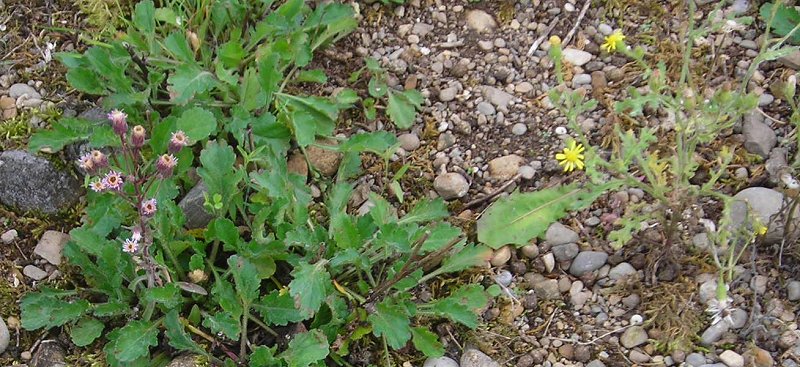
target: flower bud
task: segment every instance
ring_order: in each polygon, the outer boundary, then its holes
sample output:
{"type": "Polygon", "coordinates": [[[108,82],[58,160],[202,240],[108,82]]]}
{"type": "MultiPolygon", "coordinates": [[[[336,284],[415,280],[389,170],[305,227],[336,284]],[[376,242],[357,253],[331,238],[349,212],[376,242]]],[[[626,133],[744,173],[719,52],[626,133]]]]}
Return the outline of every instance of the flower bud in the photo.
{"type": "Polygon", "coordinates": [[[201,283],[208,279],[208,275],[201,269],[196,269],[192,271],[191,271],[188,275],[191,282],[197,284],[197,283],[201,283]]]}
{"type": "Polygon", "coordinates": [[[177,159],[171,154],[162,154],[156,163],[156,167],[159,173],[162,178],[166,178],[172,175],[174,168],[177,163],[177,159]]]}
{"type": "Polygon", "coordinates": [[[96,168],[92,158],[92,154],[91,153],[87,153],[80,157],[78,161],[79,167],[88,173],[88,174],[92,174],[96,172],[96,168]]]}
{"type": "Polygon", "coordinates": [[[127,122],[127,114],[119,110],[114,110],[108,114],[108,119],[112,122],[112,126],[115,133],[120,136],[124,135],[127,131],[128,127],[127,122]]]}
{"type": "Polygon", "coordinates": [[[169,143],[168,150],[169,154],[175,154],[179,152],[183,147],[188,145],[188,138],[183,131],[180,130],[173,133],[169,143]]]}
{"type": "Polygon", "coordinates": [[[187,31],[186,34],[187,38],[189,41],[193,50],[193,51],[197,52],[199,49],[201,44],[199,39],[196,33],[191,31],[187,31]]]}
{"type": "Polygon", "coordinates": [[[90,153],[92,162],[94,166],[95,169],[98,170],[104,168],[108,166],[108,160],[105,154],[102,152],[98,150],[92,150],[90,153]]]}
{"type": "Polygon", "coordinates": [[[157,209],[157,199],[153,198],[142,202],[140,210],[141,210],[142,215],[147,216],[145,217],[150,217],[155,214],[155,213],[157,209]]]}
{"type": "Polygon", "coordinates": [[[554,35],[549,38],[549,42],[551,46],[560,46],[562,42],[559,36],[554,35]]]}
{"type": "Polygon", "coordinates": [[[146,135],[144,127],[140,125],[137,125],[132,128],[131,141],[133,146],[137,148],[141,148],[144,144],[144,142],[146,135]]]}

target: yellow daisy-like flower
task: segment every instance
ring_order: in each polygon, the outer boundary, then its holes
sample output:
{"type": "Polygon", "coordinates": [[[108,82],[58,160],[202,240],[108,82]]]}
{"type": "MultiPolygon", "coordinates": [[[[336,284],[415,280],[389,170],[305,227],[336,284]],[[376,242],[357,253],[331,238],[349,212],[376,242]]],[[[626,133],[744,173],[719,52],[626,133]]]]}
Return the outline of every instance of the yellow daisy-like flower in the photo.
{"type": "Polygon", "coordinates": [[[559,36],[554,35],[549,38],[549,43],[553,46],[560,46],[562,41],[561,40],[559,36]]]}
{"type": "Polygon", "coordinates": [[[762,236],[766,234],[768,230],[767,226],[764,225],[760,220],[756,219],[753,225],[754,235],[758,236],[762,236]]]}
{"type": "Polygon", "coordinates": [[[559,165],[564,166],[564,172],[571,172],[576,168],[580,170],[584,168],[584,155],[582,153],[585,149],[582,144],[579,144],[573,140],[569,142],[567,147],[563,149],[563,153],[557,153],[555,158],[559,161],[559,165]]]}
{"type": "Polygon", "coordinates": [[[600,47],[608,53],[615,51],[619,45],[621,45],[626,37],[622,33],[620,30],[617,30],[605,38],[605,42],[600,47]]]}

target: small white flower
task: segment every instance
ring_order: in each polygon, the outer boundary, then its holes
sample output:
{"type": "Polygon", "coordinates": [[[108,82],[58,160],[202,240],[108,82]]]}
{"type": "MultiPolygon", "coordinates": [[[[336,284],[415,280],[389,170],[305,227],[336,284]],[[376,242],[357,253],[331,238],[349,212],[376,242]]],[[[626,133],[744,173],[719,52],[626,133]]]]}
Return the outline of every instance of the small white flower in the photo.
{"type": "Polygon", "coordinates": [[[729,325],[733,325],[732,312],[730,298],[726,298],[721,300],[714,298],[708,301],[708,307],[705,311],[710,314],[712,319],[712,326],[724,320],[729,325]]]}

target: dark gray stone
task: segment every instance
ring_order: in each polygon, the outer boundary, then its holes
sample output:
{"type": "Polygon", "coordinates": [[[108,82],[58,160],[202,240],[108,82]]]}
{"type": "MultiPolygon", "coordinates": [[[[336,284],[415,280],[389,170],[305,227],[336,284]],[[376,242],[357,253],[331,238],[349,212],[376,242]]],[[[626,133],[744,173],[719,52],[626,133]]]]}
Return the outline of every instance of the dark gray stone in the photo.
{"type": "Polygon", "coordinates": [[[39,347],[33,355],[29,365],[32,367],[66,367],[65,359],[66,353],[63,347],[55,340],[46,340],[41,343],[39,347]]]}
{"type": "Polygon", "coordinates": [[[604,252],[590,251],[585,251],[578,254],[573,261],[569,269],[570,274],[578,277],[590,272],[598,269],[603,266],[608,258],[608,254],[604,252]]]}
{"type": "Polygon", "coordinates": [[[578,245],[574,243],[568,243],[561,245],[553,246],[552,252],[557,261],[561,262],[565,261],[569,261],[576,257],[580,249],[578,245]]]}
{"type": "Polygon", "coordinates": [[[77,203],[83,191],[80,182],[67,172],[60,170],[49,161],[41,157],[35,156],[23,151],[7,151],[0,154],[0,203],[7,206],[24,212],[31,211],[47,214],[54,214],[62,210],[67,209],[77,203]]]}
{"type": "Polygon", "coordinates": [[[208,189],[206,185],[201,180],[196,186],[189,191],[183,199],[179,202],[178,206],[183,212],[186,220],[185,227],[189,229],[203,228],[213,219],[212,215],[206,212],[204,205],[205,200],[204,195],[208,189]]]}

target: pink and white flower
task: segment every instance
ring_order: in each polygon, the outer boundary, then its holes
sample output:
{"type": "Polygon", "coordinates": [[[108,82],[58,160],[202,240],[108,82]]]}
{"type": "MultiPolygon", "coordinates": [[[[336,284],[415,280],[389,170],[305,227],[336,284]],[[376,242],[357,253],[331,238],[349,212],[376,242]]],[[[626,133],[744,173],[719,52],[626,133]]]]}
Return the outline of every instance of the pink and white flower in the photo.
{"type": "Polygon", "coordinates": [[[118,191],[123,187],[124,182],[122,177],[120,173],[112,170],[113,171],[108,172],[103,179],[103,183],[107,189],[118,191]]]}
{"type": "Polygon", "coordinates": [[[92,153],[87,153],[80,157],[78,161],[80,168],[87,172],[91,174],[95,171],[95,165],[92,158],[92,153]]]}
{"type": "Polygon", "coordinates": [[[132,230],[131,239],[134,241],[138,243],[142,238],[141,232],[139,228],[135,228],[132,230]]]}
{"type": "Polygon", "coordinates": [[[177,159],[171,154],[162,154],[159,158],[156,164],[157,169],[160,175],[165,178],[171,176],[173,172],[173,170],[177,163],[177,159]]]}
{"type": "Polygon", "coordinates": [[[157,199],[153,198],[142,202],[141,207],[141,213],[145,216],[151,216],[156,213],[157,207],[157,199]]]}
{"type": "Polygon", "coordinates": [[[181,150],[185,146],[189,144],[188,138],[184,132],[180,130],[172,133],[168,148],[168,153],[175,154],[181,150]]]}
{"type": "Polygon", "coordinates": [[[115,109],[111,111],[108,115],[108,119],[112,122],[112,127],[115,133],[121,136],[125,134],[128,130],[127,119],[127,114],[120,110],[115,109]]]}
{"type": "Polygon", "coordinates": [[[90,189],[95,192],[101,192],[105,190],[106,188],[105,184],[104,184],[103,180],[99,179],[94,181],[89,184],[90,189]]]}
{"type": "Polygon", "coordinates": [[[131,238],[125,240],[122,246],[123,251],[127,253],[133,253],[137,251],[139,247],[139,243],[131,238]]]}
{"type": "Polygon", "coordinates": [[[108,160],[105,154],[102,152],[98,150],[92,150],[89,154],[91,155],[91,159],[95,169],[100,169],[104,168],[108,166],[108,160]]]}

